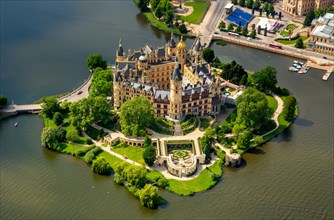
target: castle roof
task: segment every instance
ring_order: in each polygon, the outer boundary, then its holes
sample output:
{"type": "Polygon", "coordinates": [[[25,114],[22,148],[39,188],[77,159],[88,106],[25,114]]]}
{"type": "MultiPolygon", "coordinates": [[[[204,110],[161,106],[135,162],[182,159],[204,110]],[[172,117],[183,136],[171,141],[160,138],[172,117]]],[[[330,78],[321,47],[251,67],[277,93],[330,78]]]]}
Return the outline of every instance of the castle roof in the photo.
{"type": "Polygon", "coordinates": [[[123,50],[121,38],[119,42],[118,56],[123,56],[123,50]]]}
{"type": "Polygon", "coordinates": [[[163,47],[159,48],[158,47],[157,52],[158,58],[164,58],[165,56],[165,48],[163,47]]]}
{"type": "Polygon", "coordinates": [[[198,37],[195,47],[195,51],[200,51],[201,48],[200,37],[198,37]]]}
{"type": "Polygon", "coordinates": [[[173,31],[171,35],[170,45],[168,45],[172,48],[175,48],[176,46],[176,45],[173,35],[173,31]]]}
{"type": "Polygon", "coordinates": [[[177,62],[176,64],[172,74],[172,80],[177,81],[182,81],[182,76],[179,68],[179,64],[177,62]]]}
{"type": "Polygon", "coordinates": [[[155,93],[155,97],[153,98],[157,99],[159,98],[161,99],[165,99],[166,97],[169,101],[170,97],[170,91],[168,90],[156,90],[155,93]]]}
{"type": "Polygon", "coordinates": [[[186,45],[184,41],[183,42],[183,38],[181,35],[181,38],[179,42],[176,47],[177,47],[177,49],[181,50],[185,50],[186,49],[186,45]]]}

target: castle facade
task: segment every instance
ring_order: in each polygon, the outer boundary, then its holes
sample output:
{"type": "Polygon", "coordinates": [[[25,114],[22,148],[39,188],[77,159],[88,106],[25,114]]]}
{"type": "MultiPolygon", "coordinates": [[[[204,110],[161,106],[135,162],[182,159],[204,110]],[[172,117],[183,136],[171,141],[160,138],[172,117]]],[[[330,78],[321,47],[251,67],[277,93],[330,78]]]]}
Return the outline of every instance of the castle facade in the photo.
{"type": "Polygon", "coordinates": [[[116,51],[116,60],[113,85],[114,93],[114,106],[116,110],[120,108],[125,101],[135,96],[142,96],[149,99],[154,108],[155,114],[168,117],[175,120],[181,120],[187,115],[206,115],[219,113],[221,100],[221,89],[220,80],[212,74],[211,66],[203,60],[202,49],[200,38],[197,39],[192,49],[188,50],[186,44],[182,39],[176,44],[172,34],[170,41],[165,46],[154,49],[147,45],[139,50],[124,52],[121,40],[116,51]]]}
{"type": "Polygon", "coordinates": [[[321,8],[332,7],[334,3],[334,0],[283,0],[283,10],[290,14],[297,15],[304,15],[308,13],[309,11],[321,8]]]}

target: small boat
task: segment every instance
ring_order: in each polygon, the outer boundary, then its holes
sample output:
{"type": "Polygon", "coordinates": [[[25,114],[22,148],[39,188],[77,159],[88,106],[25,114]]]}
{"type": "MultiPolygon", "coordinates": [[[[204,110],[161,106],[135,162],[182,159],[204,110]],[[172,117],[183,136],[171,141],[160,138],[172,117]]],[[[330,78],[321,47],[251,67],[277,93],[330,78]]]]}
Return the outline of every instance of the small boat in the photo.
{"type": "Polygon", "coordinates": [[[298,64],[294,63],[293,66],[295,67],[300,66],[298,64]]]}
{"type": "Polygon", "coordinates": [[[18,122],[17,121],[14,125],[14,127],[17,127],[18,126],[18,122]]]}
{"type": "Polygon", "coordinates": [[[301,69],[303,67],[299,65],[296,66],[297,69],[301,69]]]}
{"type": "Polygon", "coordinates": [[[303,66],[305,64],[302,62],[298,62],[299,65],[303,66]]]}
{"type": "Polygon", "coordinates": [[[293,62],[294,64],[298,64],[300,62],[295,60],[293,62]]]}
{"type": "Polygon", "coordinates": [[[289,70],[293,72],[297,72],[299,70],[297,68],[293,67],[289,67],[289,70]]]}

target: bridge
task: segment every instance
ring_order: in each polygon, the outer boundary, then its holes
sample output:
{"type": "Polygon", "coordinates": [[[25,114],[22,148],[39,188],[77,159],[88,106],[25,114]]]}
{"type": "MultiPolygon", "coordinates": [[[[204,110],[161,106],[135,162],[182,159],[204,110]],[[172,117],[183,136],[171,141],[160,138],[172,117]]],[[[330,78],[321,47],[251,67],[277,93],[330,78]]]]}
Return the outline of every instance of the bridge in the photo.
{"type": "MultiPolygon", "coordinates": [[[[21,104],[23,105],[11,104],[13,105],[8,105],[1,109],[0,110],[0,114],[2,114],[6,116],[15,115],[25,113],[37,114],[41,111],[42,107],[42,104],[21,104]]],[[[70,93],[65,95],[65,96],[58,98],[58,101],[61,102],[66,101],[71,102],[75,102],[88,97],[89,93],[89,88],[91,84],[92,80],[92,74],[91,72],[87,80],[80,86],[76,89],[70,93]]]]}

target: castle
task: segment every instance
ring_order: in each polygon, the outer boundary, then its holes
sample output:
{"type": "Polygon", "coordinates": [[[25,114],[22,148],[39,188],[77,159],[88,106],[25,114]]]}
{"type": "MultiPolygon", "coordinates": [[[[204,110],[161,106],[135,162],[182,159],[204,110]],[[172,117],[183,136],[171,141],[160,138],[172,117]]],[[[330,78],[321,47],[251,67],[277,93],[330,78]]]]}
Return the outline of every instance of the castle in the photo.
{"type": "Polygon", "coordinates": [[[220,80],[213,75],[211,67],[208,63],[204,61],[202,51],[203,49],[200,42],[200,37],[195,41],[193,49],[187,50],[187,47],[181,36],[180,41],[176,44],[172,33],[170,41],[164,46],[154,49],[147,45],[139,50],[125,52],[120,39],[118,50],[116,50],[116,60],[113,87],[114,91],[114,106],[116,110],[120,108],[125,101],[135,96],[141,96],[149,99],[154,108],[154,114],[164,116],[173,120],[181,120],[187,115],[206,115],[219,113],[221,102],[221,89],[220,80]]]}
{"type": "Polygon", "coordinates": [[[283,4],[282,9],[286,12],[290,14],[297,15],[304,15],[308,13],[309,11],[321,8],[332,7],[334,3],[334,0],[283,0],[283,4]]]}

